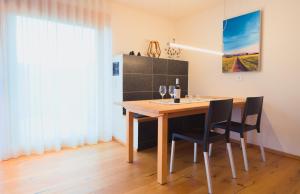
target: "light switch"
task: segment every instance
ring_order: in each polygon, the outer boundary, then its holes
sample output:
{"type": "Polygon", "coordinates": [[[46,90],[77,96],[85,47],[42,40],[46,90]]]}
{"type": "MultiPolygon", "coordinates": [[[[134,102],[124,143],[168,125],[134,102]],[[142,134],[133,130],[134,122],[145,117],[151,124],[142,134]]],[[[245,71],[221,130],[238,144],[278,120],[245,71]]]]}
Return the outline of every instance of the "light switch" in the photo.
{"type": "Polygon", "coordinates": [[[238,80],[236,81],[242,81],[242,76],[240,75],[238,75],[236,79],[238,80]]]}

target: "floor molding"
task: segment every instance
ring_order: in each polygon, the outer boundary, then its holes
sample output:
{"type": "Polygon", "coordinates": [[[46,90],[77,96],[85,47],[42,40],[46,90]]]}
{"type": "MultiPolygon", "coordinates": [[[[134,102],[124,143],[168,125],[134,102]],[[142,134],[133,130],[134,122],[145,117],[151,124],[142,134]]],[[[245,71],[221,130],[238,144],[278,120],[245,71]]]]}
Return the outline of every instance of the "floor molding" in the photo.
{"type": "MultiPolygon", "coordinates": [[[[300,156],[295,155],[281,151],[265,147],[264,146],[265,151],[271,153],[276,154],[278,155],[287,157],[295,159],[300,160],[300,156]]],[[[258,149],[260,149],[259,145],[258,145],[251,143],[247,143],[247,146],[254,147],[258,149]]],[[[235,143],[240,144],[240,141],[233,139],[231,139],[231,142],[235,143]]]]}
{"type": "MultiPolygon", "coordinates": [[[[265,147],[264,146],[265,151],[271,153],[276,154],[278,155],[287,157],[295,159],[300,160],[300,156],[295,155],[281,151],[280,151],[273,149],[265,147]]],[[[124,146],[126,146],[126,144],[124,143],[119,139],[113,136],[112,139],[114,141],[119,143],[124,146]]],[[[259,145],[258,145],[251,143],[247,143],[247,146],[254,147],[258,149],[260,149],[259,145]]],[[[238,144],[240,144],[240,141],[233,139],[231,139],[231,142],[238,144]]]]}
{"type": "Polygon", "coordinates": [[[122,145],[122,146],[126,146],[126,144],[122,142],[119,138],[117,138],[114,136],[112,136],[112,141],[114,141],[122,145]]]}

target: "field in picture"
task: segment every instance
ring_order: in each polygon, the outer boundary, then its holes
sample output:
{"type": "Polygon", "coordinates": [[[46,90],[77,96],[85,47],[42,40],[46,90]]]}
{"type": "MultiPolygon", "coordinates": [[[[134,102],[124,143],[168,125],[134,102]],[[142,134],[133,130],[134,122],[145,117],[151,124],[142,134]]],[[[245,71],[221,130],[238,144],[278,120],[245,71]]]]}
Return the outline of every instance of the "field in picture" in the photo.
{"type": "Polygon", "coordinates": [[[250,54],[232,55],[224,55],[223,58],[223,72],[232,72],[251,71],[256,71],[258,70],[259,58],[259,53],[253,53],[255,54],[250,54]]]}
{"type": "Polygon", "coordinates": [[[249,13],[225,20],[223,22],[223,50],[224,54],[222,60],[222,72],[240,72],[259,71],[260,65],[260,39],[261,17],[261,13],[259,10],[254,12],[249,13]]]}

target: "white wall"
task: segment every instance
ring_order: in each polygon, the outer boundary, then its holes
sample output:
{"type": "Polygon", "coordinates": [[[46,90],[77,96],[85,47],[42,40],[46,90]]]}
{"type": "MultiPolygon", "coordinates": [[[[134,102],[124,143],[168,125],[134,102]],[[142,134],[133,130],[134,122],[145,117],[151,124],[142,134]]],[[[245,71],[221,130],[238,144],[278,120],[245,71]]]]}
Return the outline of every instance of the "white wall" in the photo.
{"type": "MultiPolygon", "coordinates": [[[[264,135],[264,140],[267,147],[292,154],[300,155],[300,119],[298,115],[300,95],[300,75],[300,57],[296,57],[300,49],[300,10],[300,0],[226,0],[226,9],[225,16],[228,18],[259,9],[263,10],[262,19],[262,71],[252,73],[222,73],[221,57],[187,51],[183,51],[183,58],[190,62],[189,75],[189,88],[194,93],[205,95],[234,96],[252,96],[261,95],[265,96],[264,109],[262,124],[264,135]],[[241,76],[242,80],[237,80],[237,76],[241,76]]],[[[208,9],[174,22],[160,16],[147,12],[116,3],[112,3],[112,26],[113,54],[127,53],[132,50],[141,51],[144,56],[150,39],[160,40],[162,51],[166,44],[173,36],[179,42],[218,51],[222,51],[222,22],[224,14],[223,0],[219,5],[208,9]]],[[[256,142],[256,135],[251,133],[249,137],[251,142],[256,142]]],[[[236,112],[234,119],[238,120],[240,113],[236,112]]],[[[125,140],[125,130],[120,139],[125,140]]]]}
{"type": "MultiPolygon", "coordinates": [[[[113,55],[116,56],[119,54],[127,54],[134,49],[136,55],[139,50],[143,56],[146,56],[148,45],[150,40],[155,40],[159,41],[162,53],[161,57],[166,57],[164,50],[166,48],[166,44],[174,37],[174,23],[170,20],[164,17],[160,16],[134,8],[128,6],[123,4],[117,3],[111,3],[111,19],[112,37],[113,55]]],[[[122,142],[126,143],[126,135],[125,130],[126,126],[125,117],[121,114],[122,110],[121,106],[115,105],[113,107],[113,119],[114,117],[113,126],[113,134],[115,138],[122,142]]],[[[134,137],[134,147],[137,148],[137,129],[135,126],[134,137]]],[[[122,79],[122,77],[114,77],[114,82],[118,79],[122,79]]],[[[123,97],[117,96],[117,97],[115,93],[114,98],[117,98],[121,99],[123,97]]],[[[136,120],[135,125],[136,127],[136,120]]]]}
{"type": "MultiPolygon", "coordinates": [[[[300,47],[300,24],[299,20],[300,16],[300,0],[226,0],[226,17],[231,17],[259,9],[263,10],[262,17],[262,71],[253,73],[230,73],[226,74],[222,73],[222,61],[221,57],[206,54],[184,51],[184,58],[190,62],[189,73],[189,88],[195,93],[206,95],[233,96],[252,96],[261,95],[265,96],[262,128],[264,135],[264,140],[266,147],[296,155],[300,155],[300,118],[299,114],[300,106],[300,59],[299,55],[300,47]],[[238,76],[242,77],[241,81],[236,80],[238,76]]],[[[222,49],[222,21],[224,18],[224,9],[223,4],[219,4],[217,7],[211,8],[198,14],[184,18],[177,22],[175,26],[175,30],[178,42],[204,48],[221,51],[222,49]]],[[[250,141],[256,143],[256,138],[254,134],[249,134],[250,141]]],[[[238,119],[239,113],[235,112],[235,119],[238,119]]]]}
{"type": "Polygon", "coordinates": [[[111,25],[112,29],[113,53],[114,55],[119,54],[128,54],[132,50],[134,50],[136,55],[139,50],[143,56],[146,56],[148,45],[150,40],[159,40],[162,53],[161,57],[165,57],[164,49],[166,48],[166,44],[171,40],[174,35],[173,23],[169,20],[163,17],[134,8],[129,7],[125,5],[117,3],[112,3],[111,9],[112,9],[111,25]]]}

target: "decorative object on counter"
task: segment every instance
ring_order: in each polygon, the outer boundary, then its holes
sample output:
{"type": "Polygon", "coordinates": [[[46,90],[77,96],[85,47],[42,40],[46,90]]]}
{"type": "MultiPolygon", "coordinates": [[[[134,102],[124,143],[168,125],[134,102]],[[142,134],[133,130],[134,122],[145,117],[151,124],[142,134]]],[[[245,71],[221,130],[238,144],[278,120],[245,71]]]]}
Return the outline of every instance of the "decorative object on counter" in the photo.
{"type": "Polygon", "coordinates": [[[213,100],[215,99],[213,99],[202,97],[198,97],[200,98],[195,98],[189,99],[185,98],[181,99],[180,103],[175,103],[173,99],[165,99],[155,100],[151,100],[150,103],[163,104],[173,105],[184,104],[198,103],[205,102],[209,102],[213,100]]]}
{"type": "Polygon", "coordinates": [[[130,51],[132,52],[129,52],[129,55],[135,55],[134,51],[130,51]]]}
{"type": "Polygon", "coordinates": [[[159,58],[161,54],[161,51],[160,46],[158,41],[150,41],[147,52],[147,54],[150,58],[151,57],[159,58]]]}
{"type": "Polygon", "coordinates": [[[137,56],[141,56],[141,54],[142,53],[138,52],[137,56]]]}
{"type": "MultiPolygon", "coordinates": [[[[178,48],[170,47],[170,44],[166,44],[168,45],[168,49],[167,47],[165,50],[169,58],[179,58],[181,56],[182,50],[183,49],[178,48]]],[[[173,38],[173,43],[175,43],[175,38],[173,38]]]]}
{"type": "Polygon", "coordinates": [[[165,85],[160,85],[159,90],[159,92],[162,97],[162,100],[167,92],[167,89],[165,85]]]}
{"type": "Polygon", "coordinates": [[[180,103],[181,93],[181,89],[179,81],[179,78],[176,78],[176,83],[174,91],[174,103],[180,103]]]}
{"type": "Polygon", "coordinates": [[[174,98],[175,86],[173,85],[169,85],[169,95],[172,97],[170,98],[174,98]]]}

